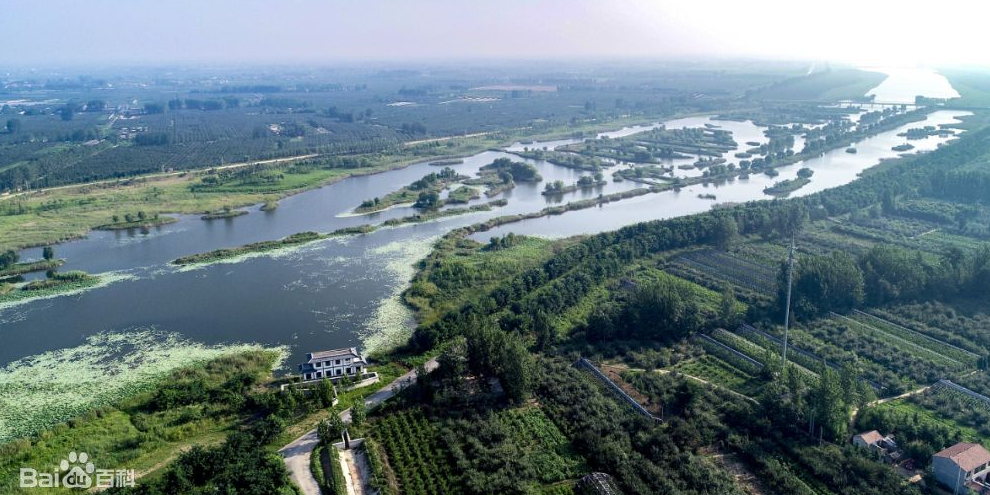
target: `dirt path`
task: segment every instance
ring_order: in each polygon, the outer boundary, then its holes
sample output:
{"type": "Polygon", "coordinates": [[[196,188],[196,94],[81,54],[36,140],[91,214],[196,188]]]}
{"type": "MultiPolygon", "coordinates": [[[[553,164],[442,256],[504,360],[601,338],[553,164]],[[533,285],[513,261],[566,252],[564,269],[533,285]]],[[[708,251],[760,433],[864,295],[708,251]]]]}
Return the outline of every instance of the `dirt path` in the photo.
{"type": "Polygon", "coordinates": [[[347,481],[346,485],[348,490],[348,495],[363,495],[367,493],[365,489],[366,481],[369,477],[369,473],[365,457],[353,449],[339,451],[339,460],[346,475],[347,481]]]}
{"type": "MultiPolygon", "coordinates": [[[[322,495],[317,483],[310,470],[310,460],[312,452],[319,442],[317,432],[314,428],[278,451],[282,457],[292,479],[301,490],[304,495],[322,495]]],[[[392,397],[404,388],[415,383],[417,378],[416,370],[413,369],[364,399],[367,409],[371,409],[392,397]]],[[[425,362],[425,367],[428,372],[438,368],[438,363],[435,358],[425,362]]],[[[346,423],[351,423],[351,410],[348,409],[340,413],[341,419],[346,423]]]]}

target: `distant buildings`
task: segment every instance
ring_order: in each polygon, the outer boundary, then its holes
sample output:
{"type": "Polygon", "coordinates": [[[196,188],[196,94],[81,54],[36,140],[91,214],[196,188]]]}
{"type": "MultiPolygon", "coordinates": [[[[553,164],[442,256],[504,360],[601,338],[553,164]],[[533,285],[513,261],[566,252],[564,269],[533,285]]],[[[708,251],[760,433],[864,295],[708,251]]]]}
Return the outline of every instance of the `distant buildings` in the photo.
{"type": "Polygon", "coordinates": [[[367,362],[364,357],[359,354],[356,348],[351,347],[311,353],[307,354],[307,361],[299,365],[299,369],[304,381],[317,380],[327,378],[335,380],[345,377],[361,376],[367,370],[367,362]]]}
{"type": "Polygon", "coordinates": [[[933,455],[932,466],[934,475],[937,481],[951,490],[953,494],[979,493],[978,494],[990,493],[990,485],[986,479],[990,473],[990,453],[982,445],[971,443],[959,443],[933,455]]]}

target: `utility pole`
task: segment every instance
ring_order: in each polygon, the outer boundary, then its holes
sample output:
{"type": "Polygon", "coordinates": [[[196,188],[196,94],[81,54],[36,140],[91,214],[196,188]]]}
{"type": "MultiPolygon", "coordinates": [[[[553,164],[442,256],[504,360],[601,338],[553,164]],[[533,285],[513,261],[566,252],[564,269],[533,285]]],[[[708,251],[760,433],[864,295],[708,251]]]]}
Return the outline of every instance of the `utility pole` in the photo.
{"type": "Polygon", "coordinates": [[[790,310],[792,294],[793,271],[794,263],[794,251],[795,245],[794,234],[792,234],[791,245],[789,250],[788,263],[788,273],[787,278],[788,280],[784,324],[784,334],[782,348],[782,375],[786,377],[786,371],[788,338],[790,315],[790,310]]]}

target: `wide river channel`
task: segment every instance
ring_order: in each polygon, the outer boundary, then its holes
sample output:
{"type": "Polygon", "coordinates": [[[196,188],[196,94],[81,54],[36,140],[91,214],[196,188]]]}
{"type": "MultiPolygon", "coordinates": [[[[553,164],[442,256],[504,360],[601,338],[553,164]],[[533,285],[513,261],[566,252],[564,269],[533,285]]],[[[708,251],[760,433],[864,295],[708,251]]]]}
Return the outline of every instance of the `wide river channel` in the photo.
{"type": "MultiPolygon", "coordinates": [[[[105,333],[124,334],[154,331],[209,345],[247,342],[290,347],[289,365],[299,362],[307,351],[348,346],[372,348],[403,339],[411,329],[411,315],[398,299],[413,272],[413,264],[428,253],[434,240],[452,229],[499,215],[537,211],[547,206],[644,186],[630,181],[610,182],[602,187],[551,198],[541,195],[546,180],[573,183],[582,173],[539,161],[530,161],[545,179],[540,184],[521,184],[504,195],[509,205],[495,210],[322,241],[296,249],[183,270],[168,263],[179,256],[279,238],[301,231],[327,231],[411,215],[412,207],[397,207],[371,215],[359,216],[348,213],[363,200],[385,194],[438,169],[425,163],[379,174],[348,179],[283,199],[275,211],[265,212],[254,206],[247,215],[227,220],[204,221],[195,216],[182,217],[179,222],[146,232],[92,232],[88,237],[56,246],[57,254],[68,261],[63,270],[79,269],[94,273],[109,273],[117,281],[89,291],[0,308],[0,367],[50,351],[82,346],[90,336],[105,333]]],[[[650,194],[599,207],[511,224],[476,236],[480,241],[509,232],[557,237],[613,230],[625,225],[705,211],[720,203],[768,199],[762,190],[773,182],[794,177],[802,166],[815,170],[812,182],[794,194],[804,195],[850,182],[864,170],[898,154],[890,148],[906,141],[896,135],[912,127],[955,123],[965,112],[942,110],[931,113],[925,122],[915,122],[856,143],[856,155],[839,149],[813,159],[779,169],[780,177],[771,178],[761,174],[717,185],[687,187],[678,192],[650,194]],[[716,199],[700,199],[700,194],[714,194],[716,199]]],[[[742,150],[748,141],[766,142],[762,129],[749,122],[716,121],[709,117],[692,117],[663,122],[668,128],[714,126],[730,131],[742,150]]],[[[478,168],[500,157],[520,158],[504,152],[484,151],[453,167],[461,174],[474,175],[478,168]]],[[[930,151],[949,138],[933,137],[912,142],[916,151],[930,151]]],[[[513,145],[508,150],[566,144],[567,140],[513,145]]],[[[654,126],[639,126],[606,133],[613,137],[628,135],[654,126]]],[[[23,259],[40,258],[39,248],[23,251],[23,259]]],[[[884,83],[902,93],[904,86],[884,83]]],[[[922,87],[913,89],[913,94],[926,94],[922,87]]],[[[883,102],[882,86],[874,90],[883,102]]],[[[681,176],[699,172],[676,170],[681,176]]]]}

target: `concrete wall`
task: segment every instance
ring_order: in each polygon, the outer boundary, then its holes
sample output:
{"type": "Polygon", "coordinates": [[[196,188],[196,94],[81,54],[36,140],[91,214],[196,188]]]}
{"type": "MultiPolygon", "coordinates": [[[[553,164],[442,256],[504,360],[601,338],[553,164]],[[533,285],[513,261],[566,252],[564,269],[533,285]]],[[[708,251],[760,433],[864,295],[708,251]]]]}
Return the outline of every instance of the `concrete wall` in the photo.
{"type": "Polygon", "coordinates": [[[933,473],[937,481],[949,489],[954,494],[958,484],[959,494],[968,492],[964,486],[966,475],[957,465],[948,458],[940,457],[933,457],[932,462],[933,473]]]}

